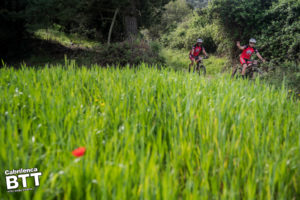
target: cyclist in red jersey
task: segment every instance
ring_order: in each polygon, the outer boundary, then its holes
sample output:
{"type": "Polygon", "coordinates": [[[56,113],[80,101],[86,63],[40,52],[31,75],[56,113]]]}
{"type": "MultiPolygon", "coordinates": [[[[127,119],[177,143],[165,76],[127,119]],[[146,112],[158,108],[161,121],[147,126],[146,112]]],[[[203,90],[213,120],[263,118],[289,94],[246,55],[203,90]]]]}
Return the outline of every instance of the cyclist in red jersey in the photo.
{"type": "Polygon", "coordinates": [[[202,39],[198,39],[196,44],[195,44],[190,52],[189,57],[191,61],[191,63],[189,65],[189,73],[192,65],[193,67],[195,61],[197,64],[202,58],[200,56],[201,52],[207,57],[208,57],[206,52],[202,44],[203,42],[203,40],[202,39]]]}
{"type": "Polygon", "coordinates": [[[255,39],[251,38],[249,41],[249,45],[247,45],[241,46],[239,40],[237,43],[237,47],[244,52],[240,55],[240,62],[243,68],[242,71],[242,77],[244,78],[246,70],[247,67],[252,63],[251,61],[251,57],[253,53],[255,53],[259,59],[265,62],[265,58],[264,60],[258,51],[255,47],[256,41],[255,39]]]}

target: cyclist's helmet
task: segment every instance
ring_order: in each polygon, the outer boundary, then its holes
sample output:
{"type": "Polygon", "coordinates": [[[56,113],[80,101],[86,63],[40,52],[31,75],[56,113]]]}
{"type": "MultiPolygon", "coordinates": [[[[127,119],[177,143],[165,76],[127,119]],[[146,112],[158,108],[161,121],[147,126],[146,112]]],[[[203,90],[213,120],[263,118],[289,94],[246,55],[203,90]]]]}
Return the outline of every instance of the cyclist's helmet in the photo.
{"type": "Polygon", "coordinates": [[[252,38],[248,41],[251,43],[256,43],[256,40],[253,38],[252,38]]]}
{"type": "Polygon", "coordinates": [[[203,43],[203,40],[202,39],[198,39],[197,42],[198,43],[203,43]]]}

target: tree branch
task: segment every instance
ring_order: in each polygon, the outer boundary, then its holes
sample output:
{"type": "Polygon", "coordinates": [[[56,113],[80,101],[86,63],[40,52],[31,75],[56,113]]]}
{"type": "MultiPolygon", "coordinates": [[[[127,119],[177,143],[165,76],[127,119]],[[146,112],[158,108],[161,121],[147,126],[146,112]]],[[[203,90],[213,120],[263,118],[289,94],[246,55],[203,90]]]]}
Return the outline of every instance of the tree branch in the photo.
{"type": "Polygon", "coordinates": [[[115,11],[112,21],[109,31],[108,38],[108,45],[110,45],[112,31],[114,24],[116,20],[116,17],[119,11],[119,9],[118,7],[115,11]]]}

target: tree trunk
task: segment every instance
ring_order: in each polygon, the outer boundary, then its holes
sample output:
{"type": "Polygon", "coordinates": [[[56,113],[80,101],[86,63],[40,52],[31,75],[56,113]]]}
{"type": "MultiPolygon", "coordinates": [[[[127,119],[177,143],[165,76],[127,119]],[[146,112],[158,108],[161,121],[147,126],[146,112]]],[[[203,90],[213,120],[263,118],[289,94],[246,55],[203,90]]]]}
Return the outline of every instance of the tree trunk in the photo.
{"type": "Polygon", "coordinates": [[[138,31],[137,17],[136,10],[136,4],[135,0],[131,0],[130,2],[130,6],[129,6],[125,16],[125,25],[126,37],[129,38],[135,37],[137,35],[138,31]]]}
{"type": "Polygon", "coordinates": [[[126,36],[129,37],[135,37],[133,36],[137,35],[138,31],[137,26],[137,18],[134,16],[125,16],[125,20],[126,32],[126,36]]]}

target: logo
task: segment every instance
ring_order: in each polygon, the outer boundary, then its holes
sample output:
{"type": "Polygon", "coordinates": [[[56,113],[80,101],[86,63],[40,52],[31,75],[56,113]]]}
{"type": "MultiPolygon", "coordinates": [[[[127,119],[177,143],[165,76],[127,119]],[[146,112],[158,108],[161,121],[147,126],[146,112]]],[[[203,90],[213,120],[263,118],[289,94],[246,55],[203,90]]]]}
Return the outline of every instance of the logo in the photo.
{"type": "Polygon", "coordinates": [[[247,50],[246,54],[247,53],[249,55],[253,54],[252,53],[252,51],[251,50],[247,50]]]}
{"type": "Polygon", "coordinates": [[[22,168],[18,170],[5,170],[6,179],[6,183],[7,191],[10,192],[20,192],[29,190],[33,190],[33,188],[28,188],[27,180],[29,179],[33,179],[34,183],[35,188],[36,187],[40,185],[39,180],[39,179],[42,174],[43,173],[39,172],[37,168],[26,169],[22,169],[22,168]]]}

